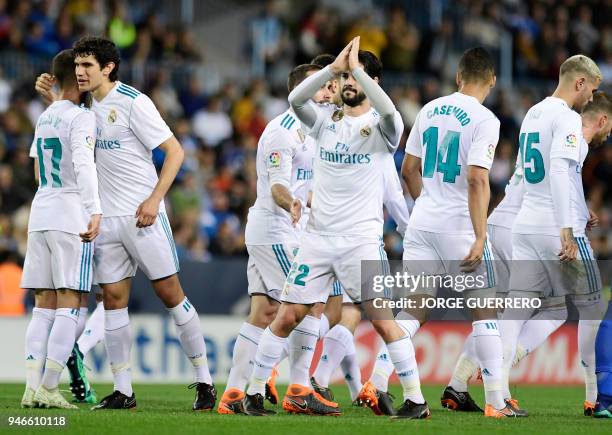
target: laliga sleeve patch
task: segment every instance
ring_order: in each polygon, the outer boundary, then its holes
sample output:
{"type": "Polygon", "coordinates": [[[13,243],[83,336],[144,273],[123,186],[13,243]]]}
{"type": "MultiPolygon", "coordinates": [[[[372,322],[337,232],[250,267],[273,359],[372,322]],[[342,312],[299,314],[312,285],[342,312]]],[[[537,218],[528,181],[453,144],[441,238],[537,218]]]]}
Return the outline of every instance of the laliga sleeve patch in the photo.
{"type": "Polygon", "coordinates": [[[281,163],[281,155],[278,151],[273,151],[269,153],[267,161],[268,165],[268,168],[279,168],[281,163]]]}
{"type": "Polygon", "coordinates": [[[86,139],[86,144],[87,148],[93,150],[95,146],[95,139],[91,136],[87,136],[86,139]]]}
{"type": "Polygon", "coordinates": [[[577,142],[577,137],[574,133],[570,133],[570,134],[566,136],[565,145],[565,147],[572,149],[573,149],[577,148],[578,140],[577,142]]]}
{"type": "Polygon", "coordinates": [[[496,147],[496,145],[494,144],[489,144],[488,146],[487,153],[487,157],[491,160],[495,159],[494,158],[496,147]]]}

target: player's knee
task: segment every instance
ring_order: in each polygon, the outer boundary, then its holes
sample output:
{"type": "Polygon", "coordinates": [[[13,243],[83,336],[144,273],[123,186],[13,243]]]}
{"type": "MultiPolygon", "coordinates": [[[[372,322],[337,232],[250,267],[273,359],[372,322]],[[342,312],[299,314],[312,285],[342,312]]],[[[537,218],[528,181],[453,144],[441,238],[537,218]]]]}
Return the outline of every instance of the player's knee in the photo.
{"type": "Polygon", "coordinates": [[[47,290],[43,291],[35,291],[35,305],[37,308],[54,309],[56,308],[57,302],[56,296],[56,292],[52,290],[47,290]]]}
{"type": "Polygon", "coordinates": [[[248,317],[247,322],[259,328],[263,329],[267,327],[271,324],[275,317],[278,311],[278,305],[271,305],[266,307],[260,308],[256,310],[252,310],[248,317]]]}
{"type": "Polygon", "coordinates": [[[398,339],[396,332],[397,326],[394,320],[385,320],[377,319],[371,321],[372,324],[376,331],[386,343],[398,339]]]}
{"type": "Polygon", "coordinates": [[[105,289],[103,295],[103,301],[105,310],[110,310],[121,309],[127,307],[129,293],[125,294],[122,292],[117,290],[105,289]]]}
{"type": "Polygon", "coordinates": [[[185,297],[184,293],[180,285],[177,274],[169,277],[158,280],[152,283],[155,292],[158,297],[164,304],[168,308],[172,308],[182,303],[185,297]]]}
{"type": "Polygon", "coordinates": [[[301,321],[307,312],[305,311],[302,313],[297,307],[297,305],[282,305],[283,308],[279,310],[273,322],[274,326],[274,330],[283,332],[287,334],[291,332],[301,321]]]}

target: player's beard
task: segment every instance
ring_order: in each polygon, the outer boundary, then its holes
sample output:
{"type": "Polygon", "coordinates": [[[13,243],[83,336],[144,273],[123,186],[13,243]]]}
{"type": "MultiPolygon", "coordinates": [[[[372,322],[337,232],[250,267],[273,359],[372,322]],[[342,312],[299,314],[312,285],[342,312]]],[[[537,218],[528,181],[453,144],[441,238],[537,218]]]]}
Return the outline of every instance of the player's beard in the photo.
{"type": "Polygon", "coordinates": [[[365,93],[361,92],[357,92],[353,90],[355,96],[349,97],[345,95],[345,89],[341,94],[341,98],[343,103],[350,107],[354,107],[358,106],[364,101],[366,97],[365,93]]]}

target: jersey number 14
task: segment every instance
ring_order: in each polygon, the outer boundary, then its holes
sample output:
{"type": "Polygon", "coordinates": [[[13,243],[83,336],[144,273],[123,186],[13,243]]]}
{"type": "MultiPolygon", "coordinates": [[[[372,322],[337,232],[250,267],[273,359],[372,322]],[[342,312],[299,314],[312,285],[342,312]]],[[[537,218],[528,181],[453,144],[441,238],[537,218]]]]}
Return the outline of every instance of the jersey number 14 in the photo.
{"type": "Polygon", "coordinates": [[[37,138],[37,151],[39,168],[40,182],[40,186],[43,187],[47,185],[47,180],[45,168],[45,155],[44,150],[48,149],[52,150],[51,157],[51,167],[52,187],[62,187],[62,182],[60,176],[60,163],[62,156],[62,147],[59,138],[37,138]]]}
{"type": "Polygon", "coordinates": [[[426,148],[423,171],[423,177],[428,178],[433,178],[435,171],[439,172],[443,174],[443,181],[449,183],[455,183],[455,179],[461,173],[461,165],[457,164],[460,141],[460,132],[449,130],[444,137],[438,148],[438,127],[429,127],[423,134],[423,142],[426,148]]]}

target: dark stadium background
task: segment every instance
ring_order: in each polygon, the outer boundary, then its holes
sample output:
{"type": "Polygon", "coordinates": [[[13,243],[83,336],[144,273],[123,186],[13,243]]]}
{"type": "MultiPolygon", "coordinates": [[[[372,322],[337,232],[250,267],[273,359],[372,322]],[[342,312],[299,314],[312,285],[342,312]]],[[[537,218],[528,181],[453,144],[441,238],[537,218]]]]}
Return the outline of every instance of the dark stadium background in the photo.
{"type": "MultiPolygon", "coordinates": [[[[585,53],[597,61],[608,84],[612,78],[612,0],[468,1],[433,0],[411,1],[336,0],[318,1],[281,0],[268,2],[224,0],[128,1],[75,0],[23,1],[0,0],[0,302],[0,315],[15,311],[4,303],[26,294],[18,288],[20,268],[25,252],[29,206],[35,190],[31,158],[27,157],[35,120],[45,107],[32,88],[37,74],[48,69],[51,57],[60,49],[68,48],[81,34],[107,34],[121,49],[120,79],[150,95],[186,150],[186,162],[166,201],[182,267],[182,281],[200,313],[243,314],[247,308],[244,233],[246,215],[255,198],[255,160],[257,141],[267,121],[286,108],[285,80],[289,69],[323,52],[336,54],[353,35],[361,34],[361,46],[381,56],[385,67],[383,82],[404,118],[407,135],[418,110],[425,102],[454,90],[454,67],[461,52],[469,46],[482,45],[494,53],[498,66],[498,86],[486,103],[501,120],[501,136],[491,174],[492,206],[500,199],[514,165],[518,130],[527,108],[552,91],[560,62],[574,53],[585,53]]],[[[602,226],[591,234],[593,247],[601,260],[612,256],[612,147],[609,143],[589,156],[583,173],[589,204],[600,216],[602,226]]],[[[145,279],[138,277],[131,302],[131,313],[163,311],[145,279]]],[[[402,245],[391,220],[385,221],[385,245],[391,258],[400,258],[402,245]]],[[[154,152],[156,166],[161,167],[164,153],[154,152]]],[[[395,157],[399,168],[403,153],[403,142],[395,157]]]]}

